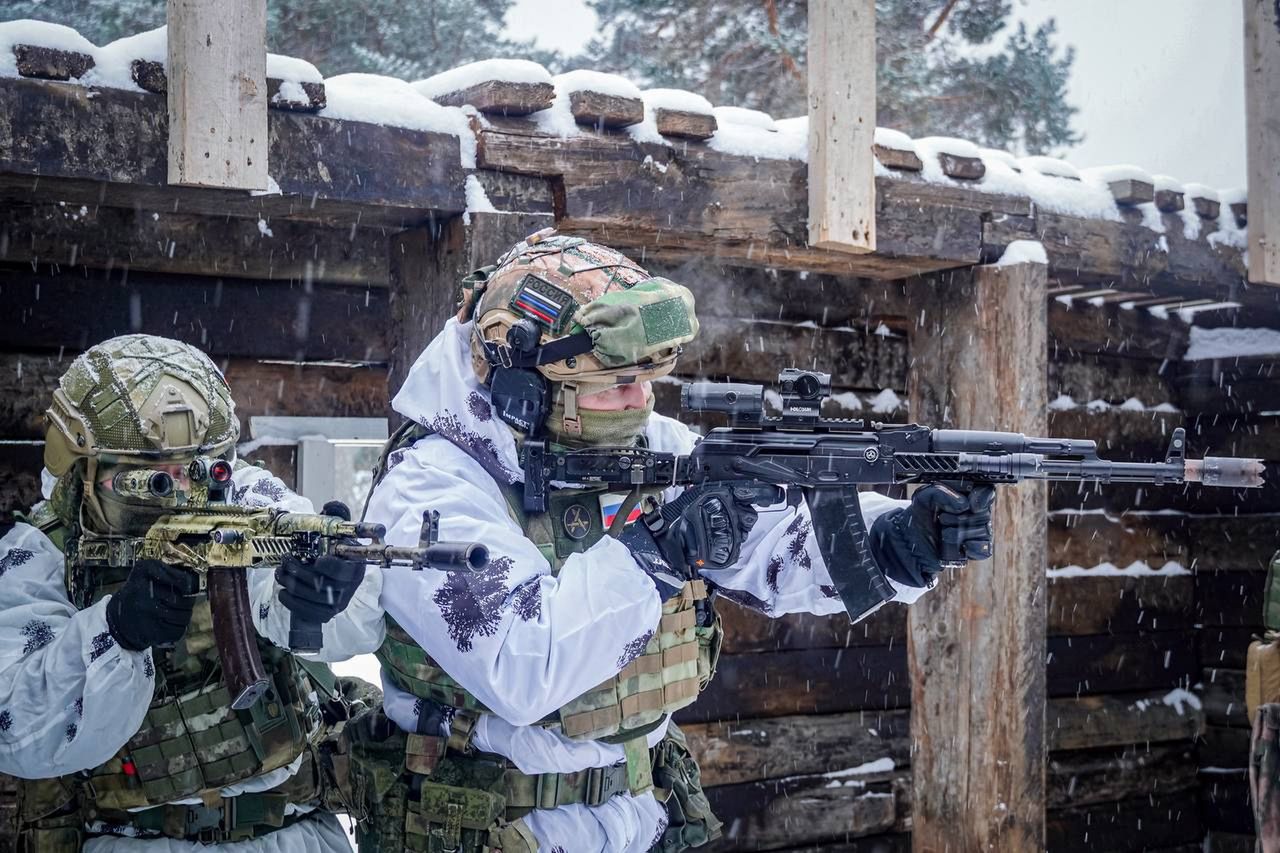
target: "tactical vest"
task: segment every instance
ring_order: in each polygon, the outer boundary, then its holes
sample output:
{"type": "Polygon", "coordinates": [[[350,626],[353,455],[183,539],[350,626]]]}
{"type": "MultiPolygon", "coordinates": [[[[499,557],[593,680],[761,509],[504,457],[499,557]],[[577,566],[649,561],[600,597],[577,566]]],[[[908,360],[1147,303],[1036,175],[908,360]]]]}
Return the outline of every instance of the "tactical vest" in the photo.
{"type": "MultiPolygon", "coordinates": [[[[249,710],[237,711],[230,707],[231,697],[221,680],[208,600],[202,597],[196,604],[187,632],[171,650],[152,649],[156,690],[140,728],[111,760],[74,778],[21,781],[20,817],[36,850],[62,850],[64,831],[50,832],[54,825],[70,830],[92,823],[125,824],[178,838],[189,837],[218,841],[246,838],[284,825],[284,802],[307,802],[317,795],[315,783],[291,784],[289,794],[270,792],[234,797],[238,817],[218,816],[218,826],[193,826],[188,807],[148,808],[190,798],[216,804],[221,788],[291,764],[303,754],[319,727],[319,707],[310,697],[315,689],[307,675],[290,654],[259,638],[258,646],[272,686],[249,710]]],[[[68,563],[66,584],[73,604],[82,611],[120,587],[127,577],[129,568],[103,565],[82,569],[68,563]]],[[[65,547],[66,533],[46,517],[31,519],[61,548],[65,547]]]]}
{"type": "MultiPolygon", "coordinates": [[[[711,677],[720,642],[720,628],[707,599],[705,585],[700,581],[687,584],[680,594],[664,603],[660,623],[642,651],[617,675],[576,698],[539,723],[558,729],[568,738],[623,743],[647,734],[659,725],[665,716],[692,703],[711,677]],[[699,612],[707,614],[699,626],[699,612]]],[[[556,575],[569,555],[587,550],[605,535],[600,505],[605,488],[552,490],[549,512],[533,515],[524,513],[515,490],[507,489],[509,509],[527,538],[537,545],[556,575]]],[[[479,713],[489,713],[482,703],[455,681],[389,616],[387,636],[377,655],[389,677],[405,692],[451,707],[479,713]]]]}

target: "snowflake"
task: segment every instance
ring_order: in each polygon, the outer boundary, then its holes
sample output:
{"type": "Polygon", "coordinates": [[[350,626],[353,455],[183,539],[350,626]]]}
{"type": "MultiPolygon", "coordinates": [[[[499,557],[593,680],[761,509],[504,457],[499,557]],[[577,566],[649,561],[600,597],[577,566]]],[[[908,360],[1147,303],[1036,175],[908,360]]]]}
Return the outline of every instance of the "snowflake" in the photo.
{"type": "Polygon", "coordinates": [[[91,662],[97,659],[115,646],[115,641],[109,631],[104,631],[95,636],[92,640],[92,645],[90,657],[91,662]]]}
{"type": "Polygon", "coordinates": [[[616,663],[618,670],[623,669],[644,653],[654,633],[651,629],[626,644],[616,663]]]}
{"type": "Polygon", "coordinates": [[[0,731],[8,731],[11,727],[13,722],[11,712],[7,710],[0,711],[0,731]]]}
{"type": "Polygon", "coordinates": [[[541,615],[541,590],[540,577],[535,577],[515,588],[512,594],[512,605],[516,613],[522,621],[533,621],[539,619],[541,615]]]}
{"type": "Polygon", "coordinates": [[[470,652],[474,636],[493,636],[496,632],[508,591],[505,583],[511,566],[511,558],[501,557],[490,561],[486,568],[476,572],[448,572],[446,582],[432,597],[449,628],[449,633],[460,652],[470,652]]]}
{"type": "Polygon", "coordinates": [[[0,557],[0,577],[3,577],[6,572],[10,569],[24,564],[34,557],[34,553],[26,549],[18,548],[12,548],[2,557],[0,557]]]}
{"type": "Polygon", "coordinates": [[[47,622],[36,619],[30,621],[21,628],[21,632],[27,639],[22,652],[25,655],[47,646],[55,637],[54,632],[47,622]]]}
{"type": "Polygon", "coordinates": [[[493,415],[492,407],[489,401],[485,400],[483,396],[478,393],[473,391],[469,395],[467,399],[468,410],[475,419],[482,422],[486,422],[491,420],[493,415]]]}

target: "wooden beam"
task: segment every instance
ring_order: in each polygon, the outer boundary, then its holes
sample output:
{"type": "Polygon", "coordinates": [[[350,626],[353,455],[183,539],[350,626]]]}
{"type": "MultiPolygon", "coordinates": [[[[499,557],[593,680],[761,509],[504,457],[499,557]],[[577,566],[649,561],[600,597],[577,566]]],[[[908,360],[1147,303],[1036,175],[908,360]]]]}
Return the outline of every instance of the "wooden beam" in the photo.
{"type": "MultiPolygon", "coordinates": [[[[995,554],[991,559],[949,574],[909,610],[913,738],[917,746],[913,769],[914,810],[913,849],[921,853],[946,849],[1040,851],[1045,847],[1045,632],[1046,494],[1042,485],[1027,483],[1003,490],[995,506],[995,554]]],[[[912,332],[911,413],[926,424],[1043,434],[1046,427],[1046,265],[1025,263],[975,268],[971,280],[954,281],[948,286],[925,282],[915,292],[924,319],[912,332]]]]}
{"type": "Polygon", "coordinates": [[[1280,286],[1280,14],[1271,0],[1244,0],[1245,46],[1246,119],[1248,144],[1249,275],[1249,281],[1280,286]]]}
{"type": "Polygon", "coordinates": [[[268,183],[268,140],[266,66],[266,0],[166,0],[169,139],[168,152],[168,180],[171,184],[229,189],[266,190],[268,183]]]}
{"type": "Polygon", "coordinates": [[[809,112],[809,193],[808,244],[818,248],[858,253],[877,250],[873,140],[876,117],[875,0],[809,0],[807,78],[809,112]]]}

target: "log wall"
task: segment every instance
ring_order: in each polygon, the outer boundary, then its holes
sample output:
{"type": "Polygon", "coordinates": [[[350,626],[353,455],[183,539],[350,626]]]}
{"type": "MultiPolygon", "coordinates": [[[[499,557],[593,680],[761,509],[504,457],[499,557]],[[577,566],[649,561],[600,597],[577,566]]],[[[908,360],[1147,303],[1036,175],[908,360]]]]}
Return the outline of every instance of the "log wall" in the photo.
{"type": "MultiPolygon", "coordinates": [[[[1256,631],[1262,573],[1280,526],[1275,490],[1248,495],[1236,516],[1237,496],[1177,489],[1050,489],[1049,562],[1051,566],[1179,562],[1195,574],[1153,577],[1092,575],[1052,578],[1047,587],[1048,849],[1055,850],[1190,849],[1208,834],[1212,850],[1240,849],[1250,829],[1241,773],[1247,747],[1242,710],[1242,659],[1249,632],[1256,631]],[[1172,691],[1189,688],[1204,701],[1200,709],[1172,691]]],[[[725,601],[728,641],[714,686],[681,717],[729,835],[718,850],[904,851],[911,826],[911,753],[904,608],[889,607],[853,627],[845,619],[792,616],[772,621],[725,601]]],[[[229,375],[245,430],[252,414],[375,416],[385,414],[388,305],[384,289],[345,281],[245,280],[130,274],[127,282],[74,266],[0,267],[0,290],[24,320],[0,341],[0,510],[26,506],[38,496],[40,413],[57,377],[85,342],[134,329],[181,337],[208,348],[229,375]],[[69,300],[96,310],[78,310],[79,326],[61,317],[69,300]],[[263,317],[261,305],[283,306],[283,316],[263,317]],[[126,307],[135,292],[140,311],[126,307]]],[[[1048,395],[1096,405],[1050,409],[1049,433],[1094,438],[1110,458],[1156,458],[1176,425],[1194,425],[1192,451],[1271,455],[1280,446],[1275,384],[1258,364],[1182,364],[1186,325],[1134,312],[1050,301],[1048,395]],[[1162,402],[1179,411],[1151,411],[1162,402]]],[[[783,365],[830,367],[838,385],[829,413],[905,420],[906,378],[911,366],[903,288],[893,283],[701,265],[656,269],[694,286],[705,322],[703,336],[681,363],[681,379],[706,376],[769,383],[783,365]]],[[[293,465],[290,448],[262,448],[256,454],[288,479],[293,465]]],[[[673,412],[677,385],[658,383],[659,409],[673,412]]]]}

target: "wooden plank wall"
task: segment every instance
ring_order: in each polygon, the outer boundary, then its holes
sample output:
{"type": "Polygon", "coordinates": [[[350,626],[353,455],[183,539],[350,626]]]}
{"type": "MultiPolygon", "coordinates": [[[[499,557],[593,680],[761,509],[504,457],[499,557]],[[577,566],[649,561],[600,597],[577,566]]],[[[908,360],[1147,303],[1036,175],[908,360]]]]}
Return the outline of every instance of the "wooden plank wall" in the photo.
{"type": "MultiPolygon", "coordinates": [[[[1059,578],[1048,585],[1048,848],[1055,850],[1189,849],[1208,833],[1215,850],[1243,849],[1249,829],[1243,795],[1242,665],[1245,645],[1256,624],[1261,573],[1280,528],[1280,506],[1275,488],[1246,496],[1118,487],[1105,490],[1050,490],[1049,560],[1053,566],[1176,562],[1197,568],[1194,576],[1059,578]],[[1203,683],[1204,711],[1165,700],[1172,690],[1203,683]]],[[[841,618],[788,617],[771,621],[726,601],[722,608],[730,633],[716,683],[683,717],[715,805],[731,835],[718,849],[905,851],[910,827],[909,685],[906,680],[905,611],[892,606],[854,627],[841,618]],[[856,774],[843,772],[886,757],[894,768],[856,774]]],[[[86,342],[135,329],[181,337],[206,347],[228,374],[245,428],[252,414],[379,416],[386,412],[386,291],[345,283],[130,276],[126,282],[78,266],[0,266],[0,289],[16,321],[0,342],[0,511],[26,506],[38,496],[40,413],[57,377],[86,342]],[[61,321],[71,296],[76,309],[79,324],[61,321]]],[[[1275,455],[1280,429],[1277,385],[1262,363],[1178,363],[1187,338],[1184,325],[1113,307],[1071,306],[1050,302],[1049,395],[1110,404],[1049,412],[1050,434],[1095,438],[1110,458],[1157,458],[1177,424],[1197,424],[1191,451],[1275,455]],[[1130,398],[1184,409],[1167,413],[1120,408],[1130,398]]],[[[905,400],[910,358],[902,288],[897,284],[700,265],[659,269],[696,289],[705,332],[681,363],[681,375],[769,382],[784,365],[830,368],[842,394],[830,413],[867,413],[886,388],[905,400]]],[[[291,452],[263,448],[258,454],[289,479],[291,452]]],[[[677,384],[658,384],[659,410],[675,410],[677,384]]],[[[910,413],[891,409],[874,416],[904,420],[910,413]]]]}

